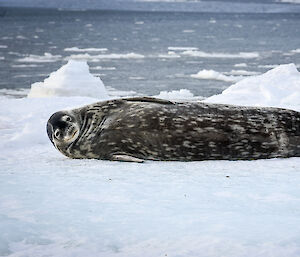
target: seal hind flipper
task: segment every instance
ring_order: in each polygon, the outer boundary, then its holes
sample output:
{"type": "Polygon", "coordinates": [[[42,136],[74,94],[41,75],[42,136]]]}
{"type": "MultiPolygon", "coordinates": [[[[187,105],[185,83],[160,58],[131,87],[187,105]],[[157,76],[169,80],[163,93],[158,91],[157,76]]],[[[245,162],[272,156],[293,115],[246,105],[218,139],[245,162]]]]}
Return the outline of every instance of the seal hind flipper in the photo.
{"type": "Polygon", "coordinates": [[[166,104],[170,104],[174,105],[174,102],[167,100],[158,98],[150,97],[133,97],[131,98],[122,98],[122,100],[133,102],[148,102],[153,103],[166,104]]]}
{"type": "Polygon", "coordinates": [[[141,159],[131,156],[123,154],[119,154],[117,155],[113,155],[111,158],[112,161],[116,161],[131,162],[143,163],[144,161],[145,160],[141,159]]]}

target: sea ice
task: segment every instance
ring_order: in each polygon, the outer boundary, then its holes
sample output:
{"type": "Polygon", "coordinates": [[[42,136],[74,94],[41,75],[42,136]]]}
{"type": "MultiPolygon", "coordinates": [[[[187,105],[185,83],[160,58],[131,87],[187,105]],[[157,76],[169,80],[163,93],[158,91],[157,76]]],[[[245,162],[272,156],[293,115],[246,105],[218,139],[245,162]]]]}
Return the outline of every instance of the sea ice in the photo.
{"type": "Polygon", "coordinates": [[[17,61],[20,62],[33,62],[40,63],[55,62],[61,59],[62,56],[60,55],[53,55],[50,53],[43,53],[45,54],[41,56],[37,55],[30,55],[23,58],[18,59],[17,61]]]}
{"type": "MultiPolygon", "coordinates": [[[[54,81],[67,88],[65,96],[57,97],[47,93],[47,90],[36,94],[44,97],[13,99],[0,97],[0,256],[99,257],[145,257],[162,256],[195,257],[203,256],[208,257],[296,257],[300,256],[300,189],[300,158],[294,158],[248,161],[159,162],[148,161],[143,164],[114,162],[95,160],[75,160],[66,158],[55,149],[47,137],[46,124],[49,117],[55,111],[72,108],[98,101],[106,91],[94,80],[90,77],[86,63],[72,62],[53,73],[39,87],[45,86],[57,93],[54,81]],[[90,90],[95,98],[69,95],[84,90],[74,80],[84,78],[91,82],[80,95],[90,90]]],[[[262,75],[246,79],[229,88],[233,96],[227,92],[218,97],[220,101],[233,104],[247,103],[262,105],[286,103],[290,98],[290,108],[299,109],[299,100],[298,95],[300,84],[299,72],[291,64],[280,66],[262,75]]],[[[193,97],[186,89],[165,94],[169,97],[193,97]]]]}
{"type": "Polygon", "coordinates": [[[190,99],[194,97],[193,93],[186,89],[181,89],[179,90],[165,91],[161,91],[157,97],[160,98],[170,100],[179,100],[186,99],[186,100],[190,99]]]}
{"type": "Polygon", "coordinates": [[[64,51],[79,52],[104,52],[108,50],[107,48],[81,48],[75,47],[71,47],[69,48],[65,48],[64,51]]]}
{"type": "Polygon", "coordinates": [[[193,57],[210,58],[225,58],[234,59],[238,58],[247,59],[257,58],[260,56],[258,52],[249,52],[231,53],[212,53],[201,51],[188,50],[181,53],[184,55],[193,57]]]}
{"type": "Polygon", "coordinates": [[[103,83],[99,77],[94,77],[89,71],[89,67],[86,62],[83,62],[71,60],[68,63],[55,72],[51,73],[49,77],[44,80],[44,82],[39,82],[32,84],[28,97],[40,97],[63,96],[73,96],[92,97],[100,99],[107,99],[108,95],[103,83]]]}
{"type": "Polygon", "coordinates": [[[207,70],[205,69],[200,71],[196,74],[192,74],[191,77],[199,79],[216,80],[218,80],[228,82],[236,82],[241,80],[245,78],[242,76],[225,75],[219,72],[212,70],[207,70]]]}
{"type": "Polygon", "coordinates": [[[140,59],[146,57],[143,55],[135,53],[117,54],[111,53],[113,54],[105,54],[91,55],[87,53],[83,54],[74,54],[65,58],[67,60],[89,60],[108,59],[140,59]]]}
{"type": "Polygon", "coordinates": [[[224,90],[221,94],[212,96],[203,101],[207,102],[242,105],[245,106],[260,106],[279,107],[300,110],[300,74],[294,64],[288,64],[284,65],[281,65],[261,75],[246,78],[224,90]]]}

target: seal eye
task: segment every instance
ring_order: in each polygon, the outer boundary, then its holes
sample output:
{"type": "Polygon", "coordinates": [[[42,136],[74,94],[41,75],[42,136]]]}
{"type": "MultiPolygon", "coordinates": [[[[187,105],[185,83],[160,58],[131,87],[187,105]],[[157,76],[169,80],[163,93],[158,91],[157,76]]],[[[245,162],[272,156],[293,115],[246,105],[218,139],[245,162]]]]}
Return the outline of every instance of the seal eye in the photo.
{"type": "Polygon", "coordinates": [[[71,122],[72,120],[73,119],[69,116],[67,116],[66,119],[67,122],[71,122]]]}
{"type": "Polygon", "coordinates": [[[54,135],[55,135],[56,138],[59,138],[60,134],[61,133],[57,130],[56,130],[54,135]]]}

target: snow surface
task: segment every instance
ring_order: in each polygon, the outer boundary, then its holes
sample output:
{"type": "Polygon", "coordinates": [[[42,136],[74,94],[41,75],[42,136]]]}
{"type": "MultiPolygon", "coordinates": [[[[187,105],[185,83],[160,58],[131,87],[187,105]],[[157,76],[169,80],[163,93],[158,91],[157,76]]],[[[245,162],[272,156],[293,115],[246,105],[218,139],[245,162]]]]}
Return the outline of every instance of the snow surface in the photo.
{"type": "MultiPolygon", "coordinates": [[[[148,161],[143,164],[115,162],[96,160],[75,160],[69,159],[59,153],[48,140],[45,127],[47,120],[52,113],[58,110],[72,108],[97,101],[101,98],[70,96],[68,92],[66,97],[23,98],[19,99],[0,98],[0,256],[21,257],[25,256],[104,257],[116,256],[121,257],[151,257],[156,256],[199,257],[296,257],[300,256],[300,158],[277,159],[248,161],[158,162],[148,161]]],[[[226,93],[219,99],[230,104],[243,102],[250,97],[253,105],[265,105],[286,102],[286,97],[298,94],[300,79],[294,65],[283,65],[260,76],[246,79],[230,87],[234,97],[226,93]],[[237,90],[237,85],[241,85],[241,91],[237,90]]],[[[299,99],[290,97],[290,106],[298,110],[299,99]]],[[[82,65],[82,71],[78,73],[83,77],[89,74],[86,66],[82,65]]],[[[60,70],[50,76],[53,81],[64,73],[60,70]]],[[[75,82],[77,78],[74,72],[74,81],[69,80],[70,86],[74,84],[74,91],[79,90],[75,82]]],[[[185,91],[179,90],[171,97],[189,95],[180,93],[185,91]]]]}

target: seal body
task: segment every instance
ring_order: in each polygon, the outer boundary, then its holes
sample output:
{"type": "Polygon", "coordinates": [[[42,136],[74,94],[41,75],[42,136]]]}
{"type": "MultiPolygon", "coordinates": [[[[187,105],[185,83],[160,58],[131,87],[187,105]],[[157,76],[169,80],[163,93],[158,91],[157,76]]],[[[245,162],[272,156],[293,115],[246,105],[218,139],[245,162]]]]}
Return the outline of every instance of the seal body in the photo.
{"type": "Polygon", "coordinates": [[[244,107],[219,104],[210,104],[199,102],[174,103],[169,101],[152,98],[125,98],[100,102],[69,111],[57,112],[50,117],[47,126],[48,135],[51,141],[60,152],[71,158],[90,158],[112,160],[137,161],[146,160],[166,160],[183,161],[214,160],[220,159],[229,160],[242,160],[283,157],[300,156],[300,113],[295,111],[276,108],[266,108],[244,107]]]}

